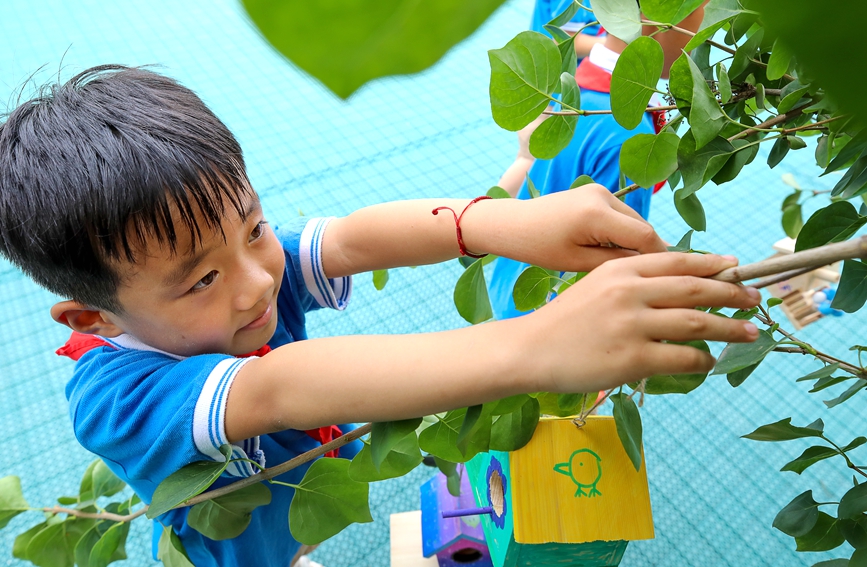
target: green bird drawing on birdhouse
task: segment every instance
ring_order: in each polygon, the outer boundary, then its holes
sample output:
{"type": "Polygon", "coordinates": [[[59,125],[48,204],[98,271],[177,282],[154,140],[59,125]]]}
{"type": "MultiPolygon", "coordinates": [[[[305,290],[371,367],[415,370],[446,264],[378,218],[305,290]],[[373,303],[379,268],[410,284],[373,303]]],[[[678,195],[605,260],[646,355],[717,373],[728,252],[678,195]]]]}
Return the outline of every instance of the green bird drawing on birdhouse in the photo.
{"type": "Polygon", "coordinates": [[[602,476],[601,459],[594,451],[585,448],[574,451],[568,461],[564,463],[559,463],[554,466],[555,471],[564,475],[569,476],[578,488],[575,494],[576,497],[586,496],[591,497],[602,494],[596,486],[602,476]]]}

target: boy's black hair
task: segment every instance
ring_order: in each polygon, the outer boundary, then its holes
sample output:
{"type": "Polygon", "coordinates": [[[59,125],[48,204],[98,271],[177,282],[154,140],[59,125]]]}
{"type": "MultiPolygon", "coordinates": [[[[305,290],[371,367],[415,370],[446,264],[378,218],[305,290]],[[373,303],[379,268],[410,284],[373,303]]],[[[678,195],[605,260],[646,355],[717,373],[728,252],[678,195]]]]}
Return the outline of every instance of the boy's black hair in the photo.
{"type": "Polygon", "coordinates": [[[140,68],[107,65],[90,68],[64,83],[45,88],[41,95],[17,107],[0,126],[0,251],[39,284],[58,295],[101,309],[121,313],[116,294],[120,279],[114,264],[119,261],[134,262],[146,239],[153,238],[176,253],[188,253],[177,249],[179,229],[189,230],[195,248],[203,236],[196,220],[197,212],[211,230],[219,230],[227,206],[245,217],[243,196],[251,193],[239,144],[227,128],[194,93],[171,79],[140,68]],[[176,228],[173,211],[182,226],[176,228]]]}

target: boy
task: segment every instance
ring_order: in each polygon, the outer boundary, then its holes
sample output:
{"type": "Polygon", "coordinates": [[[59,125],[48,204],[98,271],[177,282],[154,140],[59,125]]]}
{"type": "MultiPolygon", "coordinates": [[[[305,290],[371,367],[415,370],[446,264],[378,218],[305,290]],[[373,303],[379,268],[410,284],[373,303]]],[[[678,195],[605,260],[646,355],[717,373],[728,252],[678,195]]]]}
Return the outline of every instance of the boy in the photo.
{"type": "MultiPolygon", "coordinates": [[[[646,222],[598,185],[531,201],[422,200],[374,205],[339,219],[298,219],[272,230],[247,179],[240,147],[227,129],[194,94],[172,80],[145,70],[105,66],[90,69],[15,110],[0,128],[0,251],[40,284],[64,298],[51,309],[52,318],[76,331],[61,352],[79,360],[67,391],[75,434],[147,503],[161,480],[192,461],[224,459],[217,448],[231,442],[235,456],[277,464],[317,445],[303,430],[339,423],[404,419],[534,391],[583,392],[607,388],[657,373],[684,373],[711,369],[714,359],[699,350],[660,341],[701,339],[743,342],[757,338],[756,326],[696,311],[695,305],[749,308],[760,301],[757,291],[703,278],[735,264],[734,258],[664,253],[664,244],[646,222]],[[439,262],[469,251],[502,255],[556,269],[594,271],[547,307],[524,318],[423,335],[355,336],[305,340],[304,313],[321,307],[344,308],[350,296],[352,274],[376,269],[439,262]],[[430,213],[442,205],[463,212],[459,239],[451,216],[430,213]]],[[[272,485],[272,504],[255,509],[250,526],[236,539],[212,542],[185,524],[186,508],[165,513],[158,522],[175,528],[195,566],[285,565],[299,548],[285,526],[292,489],[272,485]]],[[[217,486],[256,472],[247,464],[231,467],[217,486]]],[[[296,483],[305,471],[297,469],[279,480],[296,483]]]]}
{"type": "MultiPolygon", "coordinates": [[[[581,117],[577,122],[574,135],[568,146],[553,159],[535,161],[529,171],[529,177],[542,195],[566,190],[579,175],[588,175],[596,182],[615,192],[619,187],[620,165],[619,161],[621,148],[625,141],[637,134],[652,134],[662,128],[661,124],[652,113],[646,113],[642,121],[634,130],[626,130],[609,115],[581,117]]],[[[604,39],[604,43],[593,46],[588,57],[581,62],[576,71],[576,82],[580,89],[581,109],[586,110],[611,110],[610,90],[612,73],[619,56],[628,44],[609,33],[604,39]]],[[[505,258],[496,260],[491,284],[491,300],[495,318],[502,319],[523,315],[515,307],[512,292],[515,283],[528,264],[505,258]]],[[[644,35],[652,34],[662,47],[664,58],[662,78],[667,78],[671,66],[691,38],[689,34],[673,31],[657,33],[656,26],[643,26],[644,35]]],[[[649,217],[651,189],[640,189],[625,196],[625,202],[645,219],[649,217]]],[[[692,32],[697,30],[704,16],[704,3],[677,25],[692,32]]],[[[517,194],[517,199],[529,199],[530,195],[525,176],[517,194]]]]}

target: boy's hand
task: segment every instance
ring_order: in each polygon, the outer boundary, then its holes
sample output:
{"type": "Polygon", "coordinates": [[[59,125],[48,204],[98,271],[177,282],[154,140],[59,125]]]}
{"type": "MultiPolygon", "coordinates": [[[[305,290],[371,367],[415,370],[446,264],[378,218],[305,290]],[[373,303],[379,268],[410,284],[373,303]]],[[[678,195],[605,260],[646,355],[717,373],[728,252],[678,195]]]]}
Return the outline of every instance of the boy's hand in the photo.
{"type": "Polygon", "coordinates": [[[734,342],[751,342],[759,336],[756,326],[746,321],[734,320],[696,310],[696,306],[750,308],[759,304],[760,296],[756,289],[712,280],[705,278],[737,263],[732,257],[675,253],[662,253],[612,261],[602,265],[544,307],[524,318],[532,327],[522,333],[534,355],[529,364],[542,370],[543,377],[538,385],[539,391],[571,392],[606,389],[656,374],[696,373],[710,371],[715,362],[712,356],[695,348],[661,342],[699,340],[734,342]]]}
{"type": "Polygon", "coordinates": [[[477,206],[479,211],[468,210],[467,217],[477,212],[479,222],[484,222],[489,232],[476,235],[470,225],[463,229],[468,248],[486,251],[550,269],[565,271],[588,271],[611,259],[633,256],[642,253],[663,252],[667,250],[666,245],[643,218],[600,185],[590,184],[576,189],[552,194],[527,201],[498,200],[493,207],[477,206]],[[474,241],[477,237],[485,240],[477,245],[474,241]],[[486,209],[488,218],[481,218],[486,209]]]}

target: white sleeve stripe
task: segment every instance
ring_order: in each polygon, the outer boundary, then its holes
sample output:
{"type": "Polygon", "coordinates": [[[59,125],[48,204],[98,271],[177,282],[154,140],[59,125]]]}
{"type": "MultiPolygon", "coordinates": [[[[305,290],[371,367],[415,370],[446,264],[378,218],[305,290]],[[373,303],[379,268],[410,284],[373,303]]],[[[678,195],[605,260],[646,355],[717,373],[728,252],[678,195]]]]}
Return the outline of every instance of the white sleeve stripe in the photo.
{"type": "Polygon", "coordinates": [[[199,451],[217,462],[226,460],[219,450],[221,445],[228,443],[225,433],[224,424],[225,407],[230,386],[241,367],[251,359],[243,359],[227,358],[216,365],[206,380],[195,406],[193,420],[193,434],[195,445],[199,451]]]}
{"type": "Polygon", "coordinates": [[[351,277],[340,278],[329,280],[326,276],[322,263],[322,245],[323,237],[326,227],[333,217],[327,218],[311,219],[302,231],[299,254],[304,282],[308,290],[321,307],[328,307],[339,310],[345,309],[351,293],[351,277]]]}

